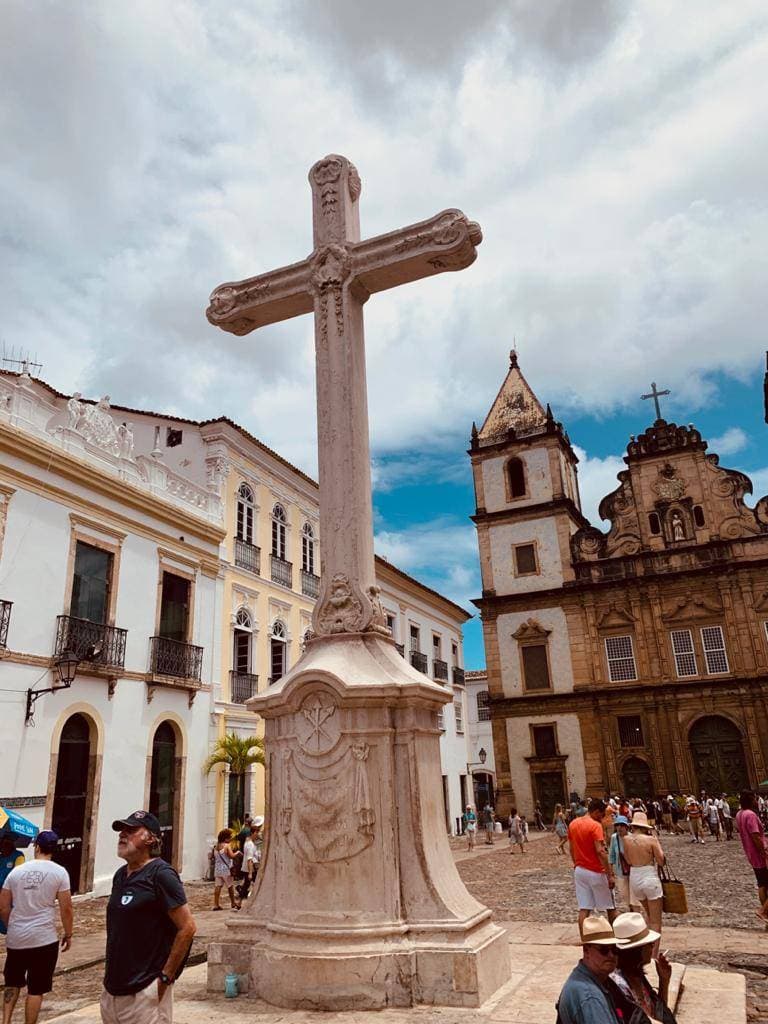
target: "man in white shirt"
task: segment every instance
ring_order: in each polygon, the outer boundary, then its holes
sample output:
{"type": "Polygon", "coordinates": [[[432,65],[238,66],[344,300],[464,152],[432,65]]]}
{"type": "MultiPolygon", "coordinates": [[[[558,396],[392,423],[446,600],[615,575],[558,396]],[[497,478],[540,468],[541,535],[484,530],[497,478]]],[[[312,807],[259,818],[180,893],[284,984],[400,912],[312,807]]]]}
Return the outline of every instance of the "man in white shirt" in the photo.
{"type": "Polygon", "coordinates": [[[62,866],[53,862],[52,857],[58,842],[58,836],[53,831],[41,831],[35,840],[34,859],[16,867],[9,873],[0,892],[0,918],[7,924],[6,959],[4,970],[5,989],[3,1005],[3,1024],[9,1024],[22,987],[26,987],[25,1024],[36,1024],[44,993],[50,992],[59,949],[55,918],[57,900],[64,933],[61,940],[61,951],[67,951],[71,945],[73,917],[69,875],[62,866]]]}

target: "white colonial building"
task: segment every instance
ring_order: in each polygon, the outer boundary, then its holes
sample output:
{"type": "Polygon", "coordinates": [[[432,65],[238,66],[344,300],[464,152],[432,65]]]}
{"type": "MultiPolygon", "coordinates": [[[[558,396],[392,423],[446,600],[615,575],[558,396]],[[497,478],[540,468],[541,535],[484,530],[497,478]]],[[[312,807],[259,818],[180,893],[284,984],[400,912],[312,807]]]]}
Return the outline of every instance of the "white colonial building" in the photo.
{"type": "MultiPolygon", "coordinates": [[[[202,766],[216,740],[227,731],[256,735],[260,724],[244,707],[245,699],[268,686],[300,656],[317,590],[321,554],[316,483],[228,419],[192,421],[65,395],[26,374],[0,372],[0,729],[6,765],[0,784],[0,805],[14,807],[41,827],[54,827],[64,840],[58,857],[69,869],[75,891],[105,891],[117,865],[112,819],[143,806],[160,817],[165,855],[187,879],[202,876],[214,832],[232,815],[231,786],[225,770],[205,776],[202,766]]],[[[463,683],[462,628],[467,612],[380,558],[377,574],[394,637],[412,663],[448,687],[454,694],[440,721],[446,825],[453,832],[467,798],[468,764],[477,758],[467,745],[468,711],[463,683]]],[[[263,810],[263,769],[255,769],[248,781],[245,810],[263,810]]]]}
{"type": "Polygon", "coordinates": [[[220,545],[224,534],[217,491],[167,466],[160,444],[160,424],[138,414],[130,425],[102,399],[97,405],[67,398],[26,375],[0,374],[0,597],[2,601],[0,680],[3,708],[0,724],[5,767],[0,785],[0,805],[14,807],[41,826],[54,827],[63,841],[58,857],[69,870],[74,891],[106,891],[117,864],[112,819],[143,806],[161,818],[165,856],[187,876],[200,876],[206,842],[205,809],[200,798],[200,755],[209,749],[211,685],[219,673],[220,545]]]}

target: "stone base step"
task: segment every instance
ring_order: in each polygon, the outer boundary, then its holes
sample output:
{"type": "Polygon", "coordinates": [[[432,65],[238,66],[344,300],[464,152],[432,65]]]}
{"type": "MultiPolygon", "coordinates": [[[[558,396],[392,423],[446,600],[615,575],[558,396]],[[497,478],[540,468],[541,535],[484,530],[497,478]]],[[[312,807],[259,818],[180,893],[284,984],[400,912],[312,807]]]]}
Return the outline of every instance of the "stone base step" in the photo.
{"type": "MultiPolygon", "coordinates": [[[[516,946],[510,945],[512,975],[509,981],[479,1009],[430,1007],[370,1011],[356,1010],[332,1014],[307,1011],[288,1011],[268,1005],[253,996],[226,999],[222,993],[206,992],[206,964],[195,966],[186,971],[175,987],[174,1016],[178,1024],[237,1024],[240,1018],[244,1024],[321,1024],[332,1020],[334,1024],[459,1024],[552,1024],[555,1018],[555,1004],[563,983],[579,958],[580,950],[573,946],[516,946]]],[[[713,969],[674,964],[669,1003],[675,1006],[678,1024],[746,1024],[746,989],[744,975],[719,972],[713,969]]],[[[54,1018],[60,1024],[100,1024],[99,1005],[94,1003],[79,1010],[54,1018]]]]}

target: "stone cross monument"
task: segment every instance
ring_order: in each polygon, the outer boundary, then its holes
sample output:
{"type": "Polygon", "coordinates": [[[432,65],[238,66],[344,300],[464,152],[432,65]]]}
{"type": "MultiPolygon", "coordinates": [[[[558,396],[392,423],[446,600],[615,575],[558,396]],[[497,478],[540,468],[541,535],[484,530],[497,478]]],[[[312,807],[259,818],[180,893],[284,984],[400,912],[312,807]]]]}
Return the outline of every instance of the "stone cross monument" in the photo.
{"type": "Polygon", "coordinates": [[[266,720],[267,784],[267,838],[258,883],[244,913],[230,921],[229,937],[209,948],[209,988],[222,989],[224,974],[235,969],[251,992],[278,1006],[327,1010],[432,1004],[478,1006],[509,978],[509,959],[505,934],[491,922],[491,914],[468,894],[457,874],[447,840],[442,794],[437,711],[453,694],[411,667],[399,654],[386,627],[375,582],[362,304],[372,293],[449,270],[462,270],[474,262],[482,230],[458,210],[361,242],[358,209],[361,184],[356,169],[346,158],[331,154],[311,168],[314,250],[306,260],[214,291],[206,314],[211,323],[240,336],[265,325],[314,310],[320,491],[321,590],[313,615],[314,635],[300,660],[279,682],[247,703],[266,720]]]}

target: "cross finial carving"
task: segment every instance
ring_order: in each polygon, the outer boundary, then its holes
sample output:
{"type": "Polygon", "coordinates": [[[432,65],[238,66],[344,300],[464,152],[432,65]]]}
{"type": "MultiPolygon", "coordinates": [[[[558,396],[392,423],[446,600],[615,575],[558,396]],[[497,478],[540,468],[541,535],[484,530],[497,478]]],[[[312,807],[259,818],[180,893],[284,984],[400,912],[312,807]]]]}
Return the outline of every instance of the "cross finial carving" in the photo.
{"type": "Polygon", "coordinates": [[[651,388],[651,392],[641,396],[641,400],[653,399],[655,404],[656,416],[657,421],[662,419],[662,417],[659,400],[660,397],[667,396],[671,393],[669,389],[659,391],[655,382],[652,382],[651,388]]]}
{"type": "Polygon", "coordinates": [[[361,242],[358,209],[361,185],[356,168],[344,157],[332,153],[316,163],[309,172],[313,212],[313,252],[303,261],[242,281],[223,284],[213,291],[206,316],[212,324],[237,335],[245,335],[256,328],[314,311],[322,558],[322,587],[313,615],[314,634],[377,632],[389,636],[375,584],[369,444],[363,324],[363,306],[370,294],[447,271],[463,270],[475,261],[482,229],[457,209],[445,210],[432,218],[361,242]]]}

